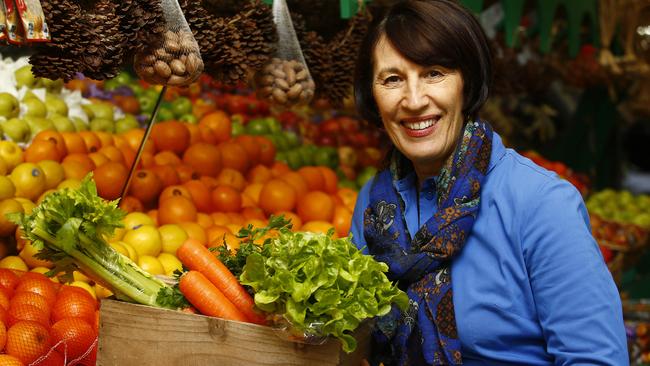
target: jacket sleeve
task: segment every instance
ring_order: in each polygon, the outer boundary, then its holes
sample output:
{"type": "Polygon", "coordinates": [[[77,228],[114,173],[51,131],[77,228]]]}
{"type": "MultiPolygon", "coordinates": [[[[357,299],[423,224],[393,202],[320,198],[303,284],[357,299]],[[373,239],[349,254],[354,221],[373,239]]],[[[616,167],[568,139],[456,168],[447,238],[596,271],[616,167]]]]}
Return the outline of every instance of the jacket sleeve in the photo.
{"type": "Polygon", "coordinates": [[[555,365],[629,365],[625,331],[619,294],[590,230],[588,215],[582,198],[574,187],[564,180],[554,179],[545,183],[539,190],[538,194],[528,197],[527,208],[521,218],[521,243],[540,321],[547,344],[547,351],[554,356],[555,365]]]}
{"type": "Polygon", "coordinates": [[[369,194],[371,179],[361,188],[358,194],[352,218],[350,232],[352,235],[352,242],[360,249],[362,249],[364,254],[368,254],[368,250],[366,247],[366,242],[363,234],[364,232],[363,223],[364,215],[364,211],[368,205],[369,201],[369,194]]]}

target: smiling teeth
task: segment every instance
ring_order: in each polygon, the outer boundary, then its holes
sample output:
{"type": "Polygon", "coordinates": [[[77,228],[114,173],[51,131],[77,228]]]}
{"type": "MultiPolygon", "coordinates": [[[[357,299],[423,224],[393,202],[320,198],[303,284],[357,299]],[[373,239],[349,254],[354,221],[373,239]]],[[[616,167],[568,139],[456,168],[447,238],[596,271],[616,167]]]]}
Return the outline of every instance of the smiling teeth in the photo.
{"type": "Polygon", "coordinates": [[[405,126],[410,129],[415,130],[420,130],[425,129],[432,126],[435,123],[433,119],[429,119],[431,120],[421,121],[419,122],[405,123],[405,126]]]}

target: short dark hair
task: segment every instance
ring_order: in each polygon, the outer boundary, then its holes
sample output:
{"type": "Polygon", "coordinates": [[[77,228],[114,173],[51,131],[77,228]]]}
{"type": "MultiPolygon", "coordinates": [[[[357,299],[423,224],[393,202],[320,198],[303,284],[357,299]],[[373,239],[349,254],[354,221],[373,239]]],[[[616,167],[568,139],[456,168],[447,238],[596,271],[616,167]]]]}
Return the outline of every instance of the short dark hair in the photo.
{"type": "Polygon", "coordinates": [[[372,91],[373,79],[373,65],[374,49],[383,34],[401,54],[412,62],[426,66],[438,65],[460,71],[463,81],[463,116],[475,118],[488,97],[492,81],[492,57],[488,40],[479,22],[471,12],[462,6],[450,0],[407,0],[396,4],[370,29],[359,51],[355,72],[354,89],[357,110],[363,118],[376,125],[383,126],[372,91]]]}

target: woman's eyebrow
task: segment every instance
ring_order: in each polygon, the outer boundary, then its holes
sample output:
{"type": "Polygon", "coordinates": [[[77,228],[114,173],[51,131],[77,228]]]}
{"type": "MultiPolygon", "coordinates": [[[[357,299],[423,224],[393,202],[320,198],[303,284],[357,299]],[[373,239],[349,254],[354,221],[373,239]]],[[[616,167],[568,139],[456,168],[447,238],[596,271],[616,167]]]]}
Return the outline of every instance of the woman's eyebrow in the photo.
{"type": "Polygon", "coordinates": [[[389,67],[381,69],[380,69],[377,74],[377,76],[384,74],[391,73],[400,73],[400,71],[398,68],[394,67],[389,67]]]}

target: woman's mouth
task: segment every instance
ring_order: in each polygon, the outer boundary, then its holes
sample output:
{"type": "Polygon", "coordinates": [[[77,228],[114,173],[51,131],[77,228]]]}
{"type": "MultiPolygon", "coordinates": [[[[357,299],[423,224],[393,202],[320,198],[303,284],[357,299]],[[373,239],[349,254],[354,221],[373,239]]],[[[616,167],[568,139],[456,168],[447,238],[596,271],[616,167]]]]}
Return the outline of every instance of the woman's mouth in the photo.
{"type": "Polygon", "coordinates": [[[413,137],[422,137],[430,135],[435,129],[439,120],[439,116],[428,116],[421,118],[411,118],[402,120],[401,124],[404,128],[407,135],[413,137]]]}

